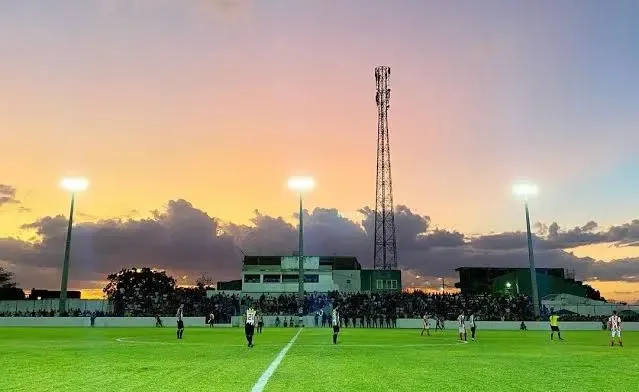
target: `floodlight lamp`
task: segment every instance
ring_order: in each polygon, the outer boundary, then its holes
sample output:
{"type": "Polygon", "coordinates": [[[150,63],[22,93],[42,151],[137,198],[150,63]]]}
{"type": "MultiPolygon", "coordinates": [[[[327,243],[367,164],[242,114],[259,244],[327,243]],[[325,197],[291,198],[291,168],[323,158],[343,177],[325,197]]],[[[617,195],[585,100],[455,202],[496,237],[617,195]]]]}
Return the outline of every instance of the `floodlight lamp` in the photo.
{"type": "Polygon", "coordinates": [[[509,282],[506,283],[506,288],[511,288],[511,283],[509,282]]]}
{"type": "Polygon", "coordinates": [[[62,188],[68,191],[73,193],[85,191],[88,188],[89,182],[86,178],[78,177],[69,177],[67,178],[63,178],[60,184],[62,188]]]}
{"type": "Polygon", "coordinates": [[[311,191],[315,186],[315,182],[313,178],[309,177],[291,177],[288,181],[288,186],[290,189],[301,193],[311,191]]]}
{"type": "Polygon", "coordinates": [[[539,191],[537,185],[529,183],[518,183],[513,186],[512,190],[513,194],[519,197],[527,198],[537,195],[539,191]]]}

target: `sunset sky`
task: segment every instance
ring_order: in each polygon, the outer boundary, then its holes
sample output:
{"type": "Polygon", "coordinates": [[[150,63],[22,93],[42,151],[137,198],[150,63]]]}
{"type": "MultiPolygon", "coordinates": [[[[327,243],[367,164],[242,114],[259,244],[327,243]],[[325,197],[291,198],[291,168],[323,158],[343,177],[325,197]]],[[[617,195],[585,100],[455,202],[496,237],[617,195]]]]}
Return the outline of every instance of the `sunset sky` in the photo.
{"type": "Polygon", "coordinates": [[[227,279],[239,275],[239,256],[225,240],[259,253],[294,250],[295,197],[285,186],[288,175],[312,174],[319,185],[305,202],[319,238],[334,224],[350,232],[334,241],[322,240],[308,246],[316,253],[341,251],[356,254],[368,265],[373,241],[360,225],[366,217],[357,211],[366,206],[374,207],[376,127],[374,66],[389,65],[392,69],[389,119],[395,204],[407,206],[398,221],[400,264],[414,275],[441,276],[462,265],[489,265],[491,261],[525,266],[523,205],[510,195],[511,184],[522,178],[536,181],[541,194],[530,205],[538,236],[540,266],[576,267],[578,278],[588,280],[607,297],[626,300],[639,299],[639,220],[639,157],[636,152],[639,141],[639,2],[568,1],[280,0],[37,0],[0,2],[0,163],[0,265],[15,273],[20,286],[58,289],[62,233],[70,196],[57,186],[62,175],[83,175],[91,180],[90,190],[78,196],[78,250],[73,253],[71,287],[100,288],[106,274],[128,265],[157,264],[191,278],[204,272],[227,279]],[[153,223],[165,239],[187,226],[188,238],[202,236],[202,243],[180,242],[190,251],[186,255],[174,247],[166,260],[147,249],[157,242],[142,226],[153,223]],[[439,242],[435,228],[462,235],[460,243],[439,242]],[[505,237],[517,245],[493,245],[505,237]]]}

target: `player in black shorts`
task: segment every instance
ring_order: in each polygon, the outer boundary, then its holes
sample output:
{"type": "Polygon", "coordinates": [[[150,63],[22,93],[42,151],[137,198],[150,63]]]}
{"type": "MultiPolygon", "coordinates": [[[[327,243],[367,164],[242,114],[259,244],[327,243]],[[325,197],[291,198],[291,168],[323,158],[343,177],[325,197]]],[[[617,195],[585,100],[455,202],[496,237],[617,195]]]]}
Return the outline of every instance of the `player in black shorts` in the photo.
{"type": "Polygon", "coordinates": [[[178,309],[176,316],[177,320],[177,337],[178,339],[182,339],[184,331],[183,314],[184,303],[183,305],[182,303],[178,309]]]}
{"type": "Polygon", "coordinates": [[[259,335],[260,333],[261,335],[264,324],[263,318],[262,314],[258,314],[257,316],[256,314],[257,322],[257,331],[259,335]]]}
{"type": "Polygon", "coordinates": [[[256,320],[256,312],[251,306],[246,310],[245,323],[245,335],[248,343],[248,347],[251,348],[253,347],[253,338],[256,320]]]}

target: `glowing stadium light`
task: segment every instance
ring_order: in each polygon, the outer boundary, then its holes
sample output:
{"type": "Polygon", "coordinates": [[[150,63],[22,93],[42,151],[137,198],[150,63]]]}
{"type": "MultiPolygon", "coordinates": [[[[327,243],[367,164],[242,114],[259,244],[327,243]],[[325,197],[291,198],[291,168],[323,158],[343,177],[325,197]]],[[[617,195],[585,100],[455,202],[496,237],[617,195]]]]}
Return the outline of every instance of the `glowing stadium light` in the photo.
{"type": "Polygon", "coordinates": [[[531,183],[527,183],[518,183],[513,186],[512,191],[515,196],[521,197],[526,199],[530,197],[536,196],[539,192],[538,186],[531,183]]]}
{"type": "Polygon", "coordinates": [[[66,177],[61,180],[60,186],[71,193],[71,200],[67,232],[61,280],[61,284],[59,304],[59,314],[62,315],[67,312],[67,290],[68,286],[69,264],[73,223],[75,199],[75,194],[86,190],[89,186],[89,182],[86,178],[80,177],[66,177]]]}
{"type": "Polygon", "coordinates": [[[60,186],[64,189],[70,192],[75,193],[84,191],[88,188],[89,182],[86,178],[80,177],[69,177],[61,179],[60,186]]]}
{"type": "Polygon", "coordinates": [[[288,188],[298,193],[299,197],[299,233],[298,237],[299,241],[298,252],[299,275],[298,280],[298,301],[299,325],[303,324],[304,292],[304,241],[303,218],[303,197],[305,193],[309,192],[315,188],[315,182],[312,177],[300,176],[295,176],[288,179],[288,188]]]}
{"type": "Polygon", "coordinates": [[[522,200],[523,198],[525,213],[527,238],[528,246],[529,266],[531,278],[531,287],[534,312],[536,317],[540,317],[540,307],[537,283],[537,276],[534,257],[533,241],[531,229],[530,218],[528,203],[529,198],[537,195],[539,192],[537,185],[529,182],[521,182],[514,185],[512,189],[513,194],[522,200]]]}
{"type": "Polygon", "coordinates": [[[506,288],[510,289],[512,285],[510,284],[512,283],[508,282],[506,284],[506,288]]]}
{"type": "Polygon", "coordinates": [[[296,176],[289,178],[288,182],[288,186],[290,189],[300,193],[309,192],[315,188],[315,180],[311,177],[296,176]]]}

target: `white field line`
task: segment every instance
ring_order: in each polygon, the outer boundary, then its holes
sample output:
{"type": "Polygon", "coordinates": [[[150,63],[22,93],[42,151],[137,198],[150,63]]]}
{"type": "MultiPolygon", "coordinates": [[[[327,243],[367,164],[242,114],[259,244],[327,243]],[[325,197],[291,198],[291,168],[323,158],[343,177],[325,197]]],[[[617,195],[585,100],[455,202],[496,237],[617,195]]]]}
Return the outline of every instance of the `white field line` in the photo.
{"type": "Polygon", "coordinates": [[[267,384],[270,378],[273,374],[283,359],[286,354],[292,346],[297,339],[303,329],[299,329],[297,333],[279,353],[269,366],[264,372],[253,387],[251,392],[262,392],[267,384]]]}

